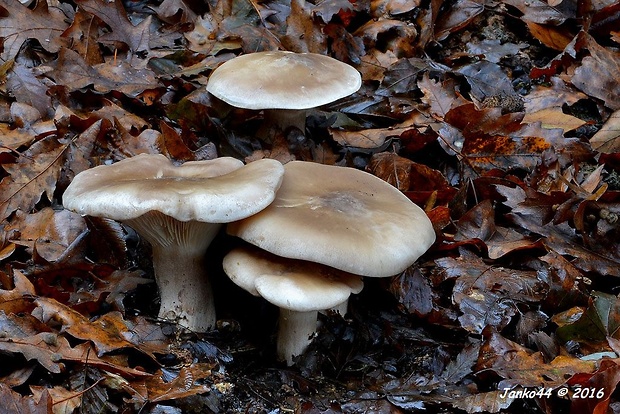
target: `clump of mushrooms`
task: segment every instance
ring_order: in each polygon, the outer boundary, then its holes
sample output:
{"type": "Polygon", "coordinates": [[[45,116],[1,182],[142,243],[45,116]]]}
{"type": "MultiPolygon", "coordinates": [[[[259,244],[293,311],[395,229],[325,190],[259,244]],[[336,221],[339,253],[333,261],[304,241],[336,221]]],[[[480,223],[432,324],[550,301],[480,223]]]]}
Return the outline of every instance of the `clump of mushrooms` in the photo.
{"type": "Polygon", "coordinates": [[[361,86],[361,76],[355,68],[328,56],[311,53],[297,53],[286,51],[268,51],[242,55],[232,59],[219,66],[210,76],[206,88],[214,96],[235,107],[247,109],[264,110],[265,121],[281,130],[295,126],[303,132],[305,127],[306,110],[328,104],[356,92],[361,86]]]}
{"type": "Polygon", "coordinates": [[[133,228],[152,245],[154,271],[161,298],[159,318],[177,322],[192,331],[203,332],[213,328],[216,318],[211,284],[206,274],[203,260],[207,248],[223,223],[242,219],[258,212],[271,203],[282,180],[283,166],[275,160],[261,160],[245,165],[237,159],[226,157],[203,161],[192,161],[176,166],[163,155],[142,154],[110,165],[103,165],[78,173],[63,195],[63,203],[66,208],[81,214],[118,220],[133,228]]]}
{"type": "Polygon", "coordinates": [[[232,281],[253,295],[262,297],[279,308],[277,347],[278,358],[292,365],[294,357],[303,353],[310,343],[317,326],[317,311],[329,309],[347,302],[351,293],[359,293],[363,287],[363,282],[359,276],[315,263],[283,258],[253,247],[245,247],[232,250],[224,257],[223,269],[232,281]]]}
{"type": "MultiPolygon", "coordinates": [[[[227,232],[279,257],[317,263],[355,275],[371,277],[389,277],[398,274],[414,263],[435,242],[435,233],[432,224],[424,211],[412,202],[396,188],[371,174],[352,168],[325,165],[301,161],[286,163],[283,181],[272,204],[257,214],[227,225],[227,232]]],[[[289,346],[281,355],[288,363],[306,346],[289,346]]]]}

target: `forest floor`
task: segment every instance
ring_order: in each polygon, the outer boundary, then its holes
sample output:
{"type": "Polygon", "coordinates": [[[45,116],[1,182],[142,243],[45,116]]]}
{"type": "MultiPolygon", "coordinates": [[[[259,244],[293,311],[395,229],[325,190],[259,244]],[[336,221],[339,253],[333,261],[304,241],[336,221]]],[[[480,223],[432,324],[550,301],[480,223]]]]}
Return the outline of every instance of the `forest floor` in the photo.
{"type": "Polygon", "coordinates": [[[222,0],[32,1],[0,0],[0,361],[0,405],[6,413],[395,413],[425,411],[452,413],[620,413],[617,385],[620,381],[620,37],[620,5],[611,0],[451,0],[222,0]],[[367,279],[364,291],[351,298],[348,315],[321,314],[319,332],[308,350],[290,368],[275,360],[276,308],[234,286],[222,272],[221,259],[239,241],[221,231],[207,254],[216,293],[217,330],[201,335],[157,319],[158,291],[154,283],[150,248],[131,228],[112,221],[80,216],[62,207],[62,194],[76,175],[96,165],[115,162],[143,153],[162,154],[179,163],[229,155],[248,162],[265,157],[287,162],[294,159],[363,169],[394,185],[428,213],[438,240],[415,265],[390,279],[367,279]],[[308,112],[305,131],[290,129],[267,140],[254,136],[262,122],[261,111],[233,109],[204,90],[211,71],[236,55],[276,49],[327,54],[356,68],[362,74],[363,88],[346,99],[308,112]]]}

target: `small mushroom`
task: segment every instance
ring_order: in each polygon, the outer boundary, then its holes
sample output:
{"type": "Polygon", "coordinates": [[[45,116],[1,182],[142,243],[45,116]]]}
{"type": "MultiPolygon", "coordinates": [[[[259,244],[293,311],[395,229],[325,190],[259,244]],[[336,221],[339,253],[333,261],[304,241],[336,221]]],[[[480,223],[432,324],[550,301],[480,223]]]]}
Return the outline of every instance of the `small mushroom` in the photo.
{"type": "Polygon", "coordinates": [[[226,255],[223,262],[223,269],[233,282],[255,296],[261,296],[271,303],[279,307],[279,321],[277,341],[277,357],[292,366],[294,357],[302,354],[310,343],[316,331],[317,321],[317,311],[329,309],[347,301],[351,293],[359,293],[364,287],[360,277],[315,263],[282,258],[253,247],[236,248],[226,255]]]}
{"type": "Polygon", "coordinates": [[[65,208],[81,214],[118,220],[132,227],[151,244],[153,252],[153,265],[161,299],[159,317],[172,320],[194,331],[202,332],[213,328],[216,319],[211,285],[204,268],[203,257],[207,248],[223,223],[241,219],[256,213],[271,203],[282,180],[283,168],[279,162],[272,160],[259,160],[244,166],[241,161],[228,157],[204,161],[193,161],[176,166],[163,155],[142,154],[110,165],[102,165],[79,173],[64,192],[63,201],[65,208]]]}
{"type": "Polygon", "coordinates": [[[273,203],[256,215],[228,224],[227,232],[278,256],[319,263],[358,275],[374,277],[388,277],[398,274],[414,263],[435,241],[435,232],[427,215],[396,188],[371,174],[352,168],[325,165],[301,161],[286,163],[284,179],[273,203]]]}
{"type": "Polygon", "coordinates": [[[361,86],[361,76],[358,71],[349,65],[327,56],[311,53],[297,53],[285,51],[269,51],[242,55],[225,62],[211,74],[207,84],[207,91],[216,97],[235,107],[258,110],[264,110],[265,121],[284,131],[287,127],[295,127],[304,132],[305,126],[306,110],[330,103],[356,92],[361,86]]]}

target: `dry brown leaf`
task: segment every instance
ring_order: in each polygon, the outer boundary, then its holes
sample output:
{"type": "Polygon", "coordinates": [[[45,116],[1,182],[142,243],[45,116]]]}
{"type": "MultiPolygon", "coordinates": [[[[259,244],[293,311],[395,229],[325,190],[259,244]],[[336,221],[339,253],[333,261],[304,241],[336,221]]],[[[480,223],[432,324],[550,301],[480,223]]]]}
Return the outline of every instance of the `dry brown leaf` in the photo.
{"type": "Polygon", "coordinates": [[[327,51],[327,41],[326,36],[322,33],[321,26],[315,22],[312,13],[311,4],[306,4],[305,0],[292,0],[290,13],[286,21],[286,34],[280,38],[283,46],[288,50],[296,52],[307,52],[325,54],[327,51]]]}
{"type": "Polygon", "coordinates": [[[458,0],[442,13],[437,20],[435,28],[435,37],[440,41],[445,39],[449,34],[459,30],[467,25],[478,15],[484,11],[484,2],[479,0],[458,0]]]}
{"type": "Polygon", "coordinates": [[[481,349],[480,357],[476,370],[492,370],[505,380],[501,383],[510,388],[517,386],[526,388],[533,387],[549,387],[554,388],[564,385],[574,374],[592,373],[596,370],[597,362],[584,360],[570,356],[558,356],[549,363],[545,363],[542,353],[532,351],[516,343],[505,338],[494,331],[486,335],[486,340],[481,349]]]}
{"type": "Polygon", "coordinates": [[[56,69],[50,73],[57,84],[66,86],[71,92],[92,85],[97,92],[104,93],[112,91],[117,91],[132,97],[136,97],[146,90],[158,88],[162,86],[158,81],[154,73],[149,68],[134,68],[124,61],[112,61],[92,66],[88,65],[78,53],[62,47],[56,65],[56,69]]]}
{"type": "Polygon", "coordinates": [[[471,395],[467,395],[457,399],[451,404],[455,407],[465,411],[468,413],[475,413],[484,412],[493,413],[504,412],[504,410],[509,407],[516,398],[507,396],[503,398],[501,397],[504,393],[504,390],[495,390],[497,391],[482,392],[471,395]]]}
{"type": "Polygon", "coordinates": [[[363,40],[366,50],[371,50],[376,48],[378,42],[381,42],[380,50],[391,50],[398,58],[411,57],[415,54],[415,40],[418,34],[415,26],[411,25],[404,21],[392,19],[381,18],[377,20],[371,20],[362,26],[354,32],[354,36],[359,37],[363,40]]]}
{"type": "Polygon", "coordinates": [[[563,51],[572,40],[574,36],[565,28],[560,28],[556,26],[539,24],[531,21],[525,21],[532,35],[547,47],[560,51],[563,51]]]}
{"type": "Polygon", "coordinates": [[[59,35],[67,28],[66,17],[59,7],[49,7],[47,2],[37,2],[35,9],[29,9],[21,3],[17,1],[7,0],[0,0],[0,8],[7,12],[0,17],[0,38],[4,38],[3,51],[0,57],[3,61],[13,59],[25,41],[31,38],[36,38],[45,49],[51,52],[56,52],[60,49],[59,35]]]}
{"type": "Polygon", "coordinates": [[[571,106],[582,99],[586,99],[587,95],[579,91],[570,85],[568,85],[560,78],[555,76],[550,79],[551,86],[543,85],[534,85],[527,95],[524,98],[524,102],[526,113],[533,113],[551,107],[561,107],[566,104],[571,106]]]}
{"type": "Polygon", "coordinates": [[[64,305],[53,299],[40,297],[35,300],[35,304],[39,307],[34,312],[40,320],[46,323],[51,319],[57,320],[61,322],[63,326],[63,330],[76,338],[92,342],[97,350],[97,356],[124,348],[136,348],[134,344],[124,338],[131,335],[128,328],[122,319],[120,313],[116,312],[108,313],[92,322],[78,312],[64,305]]]}
{"type": "Polygon", "coordinates": [[[526,113],[521,123],[532,123],[541,122],[541,127],[549,129],[556,129],[554,128],[562,129],[564,133],[578,128],[586,124],[586,122],[578,118],[564,113],[561,107],[549,107],[551,108],[544,109],[531,113],[526,113]]]}
{"type": "Polygon", "coordinates": [[[5,152],[14,153],[19,148],[33,142],[35,138],[34,134],[28,130],[22,129],[15,129],[4,123],[0,123],[0,135],[2,138],[0,145],[0,153],[5,152]]]}
{"type": "Polygon", "coordinates": [[[78,214],[65,210],[57,211],[47,207],[35,213],[27,214],[17,210],[15,218],[8,228],[18,231],[19,236],[12,239],[13,243],[28,247],[31,254],[34,252],[48,262],[53,262],[64,259],[71,255],[79,256],[75,250],[77,242],[84,237],[88,231],[84,219],[78,214]]]}
{"type": "Polygon", "coordinates": [[[591,55],[582,59],[581,64],[575,71],[571,79],[571,83],[584,92],[589,95],[600,99],[605,102],[606,106],[615,111],[620,109],[620,78],[617,73],[620,73],[620,53],[612,49],[601,46],[590,36],[586,35],[586,46],[591,55]]]}
{"type": "Polygon", "coordinates": [[[112,31],[105,34],[99,37],[99,41],[104,42],[119,42],[127,44],[133,54],[149,51],[150,26],[151,22],[150,16],[143,20],[136,27],[130,22],[122,2],[109,2],[101,0],[77,0],[79,7],[102,20],[112,31]]]}
{"type": "Polygon", "coordinates": [[[65,46],[74,50],[82,57],[87,64],[92,65],[103,63],[104,60],[97,42],[99,33],[97,25],[93,24],[94,16],[86,12],[80,7],[75,13],[72,25],[63,32],[61,39],[65,41],[65,46]]]}
{"type": "Polygon", "coordinates": [[[538,279],[535,271],[528,271],[509,269],[494,266],[484,263],[479,257],[469,256],[456,259],[450,258],[443,258],[435,260],[437,270],[443,273],[445,278],[456,278],[452,296],[453,302],[459,306],[462,315],[458,318],[463,328],[470,332],[481,333],[488,325],[501,329],[509,324],[511,319],[517,312],[512,301],[522,301],[535,302],[541,300],[544,296],[545,285],[538,279]]]}
{"type": "Polygon", "coordinates": [[[22,64],[16,63],[8,75],[6,86],[7,90],[16,97],[17,102],[29,105],[38,111],[37,119],[42,117],[46,119],[52,114],[51,111],[52,106],[51,99],[47,94],[48,87],[35,75],[35,69],[26,66],[22,64]]]}
{"type": "Polygon", "coordinates": [[[419,88],[424,94],[422,102],[429,106],[431,115],[440,119],[443,119],[445,115],[449,112],[452,107],[466,103],[462,97],[459,98],[454,91],[455,89],[454,81],[447,81],[443,83],[430,79],[426,72],[418,83],[419,88]]]}
{"type": "Polygon", "coordinates": [[[370,11],[373,17],[377,18],[382,17],[387,17],[407,13],[420,6],[421,0],[371,0],[370,11]]]}
{"type": "Polygon", "coordinates": [[[620,152],[620,110],[613,112],[597,133],[590,139],[590,143],[593,149],[605,153],[616,153],[620,152]]]}
{"type": "Polygon", "coordinates": [[[77,409],[82,406],[83,391],[72,391],[60,386],[49,387],[43,386],[37,386],[31,385],[30,389],[35,399],[41,399],[44,394],[48,394],[52,401],[52,414],[70,414],[76,412],[77,409]]]}
{"type": "MultiPolygon", "coordinates": [[[[0,289],[0,310],[7,314],[15,313],[16,314],[23,312],[26,308],[28,303],[36,294],[35,287],[23,273],[17,270],[13,270],[12,278],[13,288],[8,290],[0,289]]],[[[4,328],[2,332],[7,332],[4,328]]]]}
{"type": "Polygon", "coordinates": [[[38,398],[31,395],[24,396],[12,390],[10,386],[0,382],[0,405],[4,410],[3,414],[21,414],[25,413],[34,414],[52,414],[52,399],[48,392],[45,389],[38,398]]]}
{"type": "Polygon", "coordinates": [[[54,138],[50,137],[37,142],[21,155],[15,164],[4,164],[3,168],[10,174],[0,182],[0,218],[5,218],[14,211],[19,209],[25,212],[31,211],[40,199],[42,194],[46,195],[49,200],[53,200],[53,195],[64,160],[64,154],[68,146],[62,145],[54,138]]]}

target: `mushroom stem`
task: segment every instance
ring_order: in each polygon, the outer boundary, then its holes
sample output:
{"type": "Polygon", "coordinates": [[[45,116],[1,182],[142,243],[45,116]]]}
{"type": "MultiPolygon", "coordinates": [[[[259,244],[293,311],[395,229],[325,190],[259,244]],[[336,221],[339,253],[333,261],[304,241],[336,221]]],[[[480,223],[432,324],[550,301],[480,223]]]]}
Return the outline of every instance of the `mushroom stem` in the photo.
{"type": "Polygon", "coordinates": [[[318,312],[316,310],[312,311],[296,311],[280,308],[279,319],[279,328],[277,340],[277,355],[279,360],[285,361],[289,366],[293,365],[293,359],[303,353],[312,341],[312,336],[316,333],[317,319],[318,312]]]}
{"type": "Polygon", "coordinates": [[[176,322],[180,325],[196,332],[204,332],[213,328],[216,321],[216,315],[211,284],[205,270],[204,261],[204,251],[198,252],[189,252],[178,246],[160,247],[153,249],[153,263],[156,279],[160,293],[160,308],[158,316],[162,319],[176,322]]]}
{"type": "Polygon", "coordinates": [[[204,257],[206,250],[222,225],[194,221],[182,222],[158,212],[151,212],[134,219],[124,221],[152,245],[155,278],[159,289],[161,301],[159,317],[166,320],[174,321],[195,332],[206,332],[214,327],[216,319],[212,288],[205,268],[204,257]]]}
{"type": "Polygon", "coordinates": [[[307,112],[305,109],[298,110],[296,109],[264,109],[264,116],[265,126],[269,126],[281,131],[285,131],[291,127],[295,127],[305,134],[305,124],[307,112]]]}

